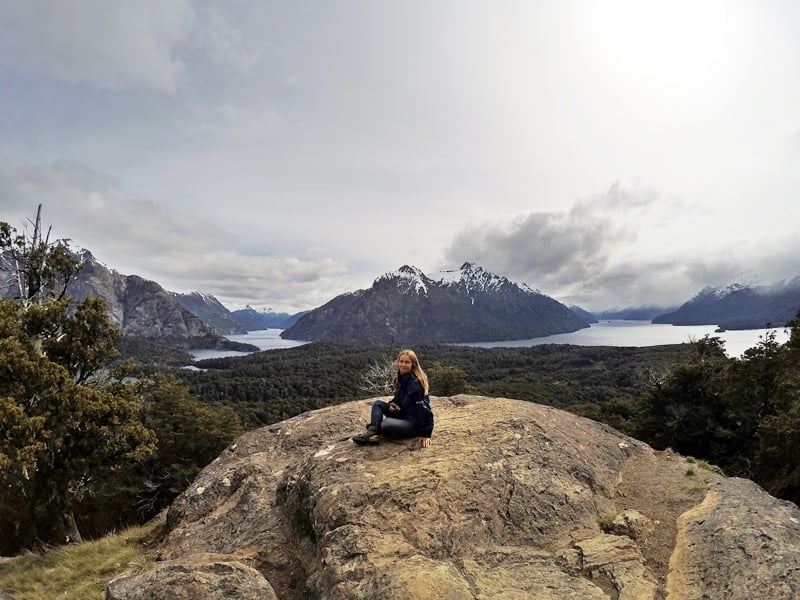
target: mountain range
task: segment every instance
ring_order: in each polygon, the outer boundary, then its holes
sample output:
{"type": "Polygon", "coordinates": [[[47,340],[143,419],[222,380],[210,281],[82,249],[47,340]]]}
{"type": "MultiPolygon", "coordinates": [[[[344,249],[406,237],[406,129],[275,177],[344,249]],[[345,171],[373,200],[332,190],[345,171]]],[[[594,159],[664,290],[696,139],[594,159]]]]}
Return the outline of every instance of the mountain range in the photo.
{"type": "Polygon", "coordinates": [[[275,312],[270,309],[263,311],[257,310],[248,305],[245,309],[235,310],[231,313],[236,321],[238,323],[248,331],[260,330],[273,328],[284,329],[290,326],[309,311],[303,311],[295,314],[291,314],[284,312],[275,312]]]}
{"type": "MultiPolygon", "coordinates": [[[[99,296],[105,300],[110,319],[122,332],[123,336],[154,339],[176,348],[201,348],[240,349],[244,346],[251,350],[258,348],[249,345],[241,345],[226,339],[218,329],[192,310],[185,308],[175,295],[165,290],[159,284],[136,275],[123,275],[96,260],[90,251],[83,249],[76,252],[84,265],[68,286],[68,294],[78,302],[89,296],[99,296]]],[[[198,295],[180,299],[194,306],[200,303],[198,295]]],[[[227,312],[214,298],[213,302],[227,312]]]]}
{"type": "Polygon", "coordinates": [[[631,306],[623,308],[613,308],[593,313],[598,320],[651,320],[663,314],[675,311],[678,307],[672,306],[640,305],[642,306],[631,306]]]}
{"type": "MultiPolygon", "coordinates": [[[[256,350],[256,346],[235,344],[224,337],[267,328],[285,329],[281,336],[287,339],[337,341],[355,343],[453,343],[523,339],[576,331],[602,319],[632,319],[679,325],[716,325],[725,329],[748,329],[784,326],[800,309],[800,276],[771,285],[733,284],[724,288],[706,288],[679,307],[639,306],[591,313],[577,306],[568,307],[526,285],[487,271],[467,261],[458,269],[427,275],[415,267],[407,265],[378,277],[370,288],[342,294],[317,309],[293,314],[251,308],[230,311],[213,296],[202,292],[179,293],[167,291],[156,282],[134,275],[123,275],[96,260],[88,249],[73,250],[85,265],[69,286],[69,294],[79,301],[92,294],[105,298],[110,318],[127,337],[149,339],[174,348],[230,348],[256,350]]],[[[0,295],[11,296],[14,290],[7,286],[0,295]]]]}
{"type": "Polygon", "coordinates": [[[212,295],[202,292],[194,291],[187,293],[169,292],[184,308],[214,327],[223,335],[238,335],[247,333],[248,329],[226,308],[212,295]]]}
{"type": "Polygon", "coordinates": [[[589,327],[588,323],[563,304],[527,286],[489,272],[474,263],[465,262],[458,270],[440,272],[435,276],[428,276],[416,267],[405,265],[376,279],[371,287],[338,296],[322,306],[309,312],[281,334],[284,339],[384,344],[427,343],[449,343],[525,339],[575,331],[589,327]]]}
{"type": "Polygon", "coordinates": [[[800,276],[770,285],[755,285],[733,284],[724,288],[706,288],[673,312],[663,314],[653,318],[652,323],[666,323],[676,325],[696,325],[715,324],[724,329],[752,329],[770,327],[782,327],[797,314],[800,307],[800,276]]]}

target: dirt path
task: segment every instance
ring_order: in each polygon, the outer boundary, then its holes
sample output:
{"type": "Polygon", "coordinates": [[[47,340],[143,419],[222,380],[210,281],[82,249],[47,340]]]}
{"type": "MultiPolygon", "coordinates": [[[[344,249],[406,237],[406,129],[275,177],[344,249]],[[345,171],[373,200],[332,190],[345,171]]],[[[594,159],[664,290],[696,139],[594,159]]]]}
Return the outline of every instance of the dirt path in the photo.
{"type": "Polygon", "coordinates": [[[664,599],[670,558],[676,537],[676,520],[681,514],[700,503],[704,499],[709,483],[720,476],[681,456],[670,451],[643,453],[631,459],[622,473],[622,480],[617,488],[615,500],[618,510],[635,509],[650,518],[656,525],[654,534],[641,546],[647,565],[656,577],[658,584],[658,600],[664,599]]]}

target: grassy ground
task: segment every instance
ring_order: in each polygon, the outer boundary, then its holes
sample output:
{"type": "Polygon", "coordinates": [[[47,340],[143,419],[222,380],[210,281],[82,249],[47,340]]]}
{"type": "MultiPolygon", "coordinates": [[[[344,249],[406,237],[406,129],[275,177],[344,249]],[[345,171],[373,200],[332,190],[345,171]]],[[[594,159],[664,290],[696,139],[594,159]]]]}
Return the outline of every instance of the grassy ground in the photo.
{"type": "Polygon", "coordinates": [[[102,600],[106,582],[127,571],[142,571],[154,562],[155,552],[150,543],[163,526],[163,518],[157,518],[144,526],[128,529],[120,533],[76,546],[66,546],[54,548],[42,554],[28,553],[7,560],[0,565],[0,595],[7,594],[16,600],[102,600]]]}

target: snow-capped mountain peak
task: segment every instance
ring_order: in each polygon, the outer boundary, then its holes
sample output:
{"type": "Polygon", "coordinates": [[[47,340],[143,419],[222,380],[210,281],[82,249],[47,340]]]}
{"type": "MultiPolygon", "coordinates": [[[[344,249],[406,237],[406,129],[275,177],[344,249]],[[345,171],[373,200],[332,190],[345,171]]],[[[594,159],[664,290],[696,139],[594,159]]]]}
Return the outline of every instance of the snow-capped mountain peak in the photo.
{"type": "Polygon", "coordinates": [[[208,293],[196,290],[192,290],[183,294],[172,292],[170,292],[174,295],[193,296],[197,298],[204,303],[209,306],[216,306],[220,304],[216,297],[208,293]]]}
{"type": "Polygon", "coordinates": [[[424,273],[416,267],[407,265],[403,265],[397,271],[385,273],[376,279],[373,285],[377,285],[387,281],[394,281],[400,291],[411,291],[422,295],[427,296],[428,292],[428,282],[431,282],[424,273]]]}
{"type": "Polygon", "coordinates": [[[499,276],[474,263],[466,262],[459,269],[445,270],[438,273],[438,283],[444,286],[450,286],[464,289],[472,298],[476,293],[497,291],[507,286],[513,286],[524,292],[532,294],[541,294],[523,282],[515,282],[503,276],[499,276]]]}
{"type": "Polygon", "coordinates": [[[741,283],[732,283],[724,287],[716,288],[711,286],[707,286],[690,301],[697,301],[710,298],[721,299],[741,291],[748,289],[753,289],[753,286],[741,283]]]}

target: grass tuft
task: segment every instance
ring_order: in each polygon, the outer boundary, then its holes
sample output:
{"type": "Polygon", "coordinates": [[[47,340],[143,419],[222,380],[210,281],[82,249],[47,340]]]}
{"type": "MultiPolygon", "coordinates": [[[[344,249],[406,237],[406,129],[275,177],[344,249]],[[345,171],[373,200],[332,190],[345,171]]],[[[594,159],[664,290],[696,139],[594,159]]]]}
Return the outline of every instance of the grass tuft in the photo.
{"type": "Polygon", "coordinates": [[[617,515],[614,513],[607,513],[602,515],[598,521],[598,524],[601,530],[606,533],[609,533],[613,527],[613,523],[617,515]]]}
{"type": "Polygon", "coordinates": [[[155,549],[149,547],[149,542],[157,536],[164,524],[164,518],[160,517],[143,526],[130,528],[118,533],[74,546],[62,546],[51,549],[42,554],[28,553],[10,559],[0,565],[0,590],[18,600],[102,600],[107,582],[125,572],[139,572],[147,569],[155,561],[155,549]]]}
{"type": "Polygon", "coordinates": [[[687,463],[695,464],[699,468],[713,472],[720,475],[725,476],[725,474],[719,466],[708,463],[706,460],[698,459],[688,455],[685,459],[687,463]]]}

